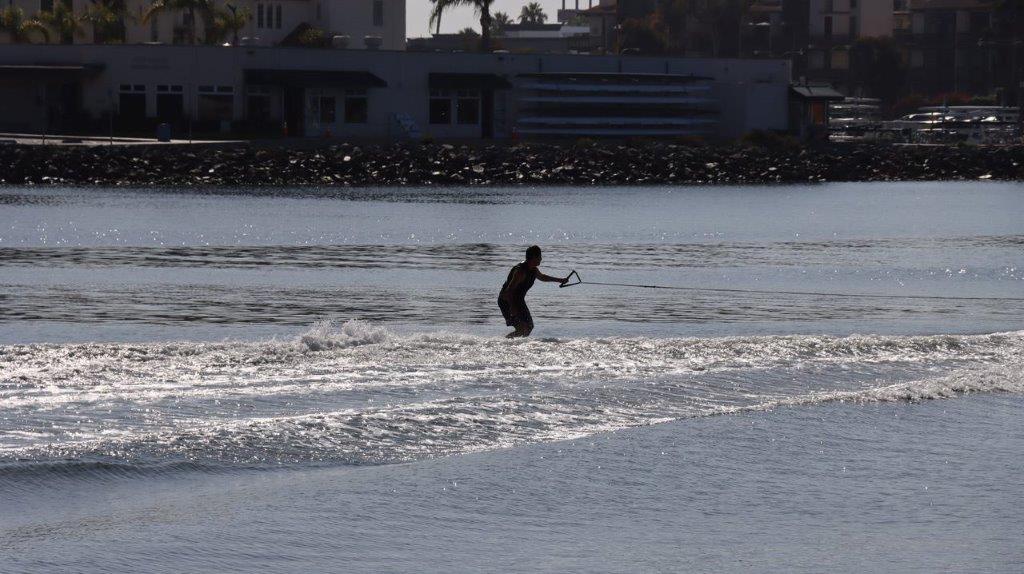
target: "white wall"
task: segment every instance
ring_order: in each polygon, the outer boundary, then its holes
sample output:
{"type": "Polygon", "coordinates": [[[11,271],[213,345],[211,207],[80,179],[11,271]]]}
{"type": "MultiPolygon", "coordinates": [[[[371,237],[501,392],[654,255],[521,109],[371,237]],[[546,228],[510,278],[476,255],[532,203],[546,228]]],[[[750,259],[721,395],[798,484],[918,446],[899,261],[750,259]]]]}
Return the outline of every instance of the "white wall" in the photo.
{"type": "MultiPolygon", "coordinates": [[[[98,116],[113,107],[121,84],[145,84],[150,117],[155,115],[156,85],[184,85],[186,115],[193,112],[197,85],[234,85],[234,113],[237,120],[243,118],[245,97],[244,68],[369,71],[389,83],[386,88],[370,88],[368,122],[357,126],[339,125],[332,133],[338,137],[386,138],[395,136],[394,114],[409,114],[423,133],[439,138],[480,136],[480,126],[430,126],[428,76],[431,72],[497,73],[515,82],[517,74],[540,72],[670,73],[711,77],[720,100],[723,137],[734,137],[752,129],[784,129],[787,124],[786,96],[790,80],[789,61],[776,60],[698,59],[614,56],[420,53],[416,52],[282,48],[186,46],[72,46],[0,45],[0,64],[51,63],[103,64],[106,68],[97,77],[83,80],[84,107],[98,116]]],[[[515,100],[512,92],[500,92],[495,96],[507,101],[509,126],[516,119],[515,100]]]]}
{"type": "MultiPolygon", "coordinates": [[[[382,38],[382,50],[405,50],[405,0],[383,0],[383,26],[374,25],[373,14],[374,0],[323,0],[322,12],[323,18],[321,27],[333,34],[351,37],[349,47],[355,49],[364,47],[364,36],[377,36],[382,38]]],[[[309,0],[314,7],[316,0],[309,0]]]]}

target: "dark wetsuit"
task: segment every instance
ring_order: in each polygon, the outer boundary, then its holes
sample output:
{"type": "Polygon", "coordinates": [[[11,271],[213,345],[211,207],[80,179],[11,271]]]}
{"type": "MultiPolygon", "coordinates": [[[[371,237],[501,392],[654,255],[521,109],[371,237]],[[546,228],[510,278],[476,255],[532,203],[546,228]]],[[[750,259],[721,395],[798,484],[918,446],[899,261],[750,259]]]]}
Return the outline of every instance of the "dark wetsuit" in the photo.
{"type": "Polygon", "coordinates": [[[533,327],[532,317],[525,301],[526,294],[533,285],[537,277],[538,270],[529,268],[525,262],[513,267],[501,289],[498,299],[498,304],[507,325],[518,328],[520,324],[525,324],[531,331],[533,327]],[[526,276],[513,292],[507,293],[509,301],[506,301],[506,292],[517,270],[521,270],[526,276]]]}

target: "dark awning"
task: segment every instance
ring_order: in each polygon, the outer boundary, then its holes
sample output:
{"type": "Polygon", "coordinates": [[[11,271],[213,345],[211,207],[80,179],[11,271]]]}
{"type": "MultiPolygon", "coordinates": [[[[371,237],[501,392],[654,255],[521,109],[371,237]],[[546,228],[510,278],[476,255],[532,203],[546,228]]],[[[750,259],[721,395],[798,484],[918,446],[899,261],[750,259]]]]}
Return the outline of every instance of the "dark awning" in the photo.
{"type": "Polygon", "coordinates": [[[791,93],[796,96],[806,100],[831,101],[844,100],[845,96],[832,88],[827,86],[796,85],[791,87],[791,93]]]}
{"type": "Polygon", "coordinates": [[[103,70],[103,64],[0,64],[0,77],[64,77],[76,78],[96,75],[103,70]]]}
{"type": "Polygon", "coordinates": [[[482,73],[430,73],[428,79],[429,89],[512,89],[512,84],[502,77],[494,74],[482,73]]]}
{"type": "Polygon", "coordinates": [[[329,70],[256,69],[247,69],[243,71],[246,84],[278,85],[296,87],[331,87],[354,88],[376,88],[387,87],[387,82],[375,75],[367,71],[329,70]]]}

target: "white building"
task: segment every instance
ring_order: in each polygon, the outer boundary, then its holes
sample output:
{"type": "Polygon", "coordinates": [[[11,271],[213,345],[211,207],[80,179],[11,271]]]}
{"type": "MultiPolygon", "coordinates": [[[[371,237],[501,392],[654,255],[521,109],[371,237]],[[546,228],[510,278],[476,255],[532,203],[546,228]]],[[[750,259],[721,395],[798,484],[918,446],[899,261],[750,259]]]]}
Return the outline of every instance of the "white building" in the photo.
{"type": "MultiPolygon", "coordinates": [[[[246,26],[238,32],[240,41],[248,45],[274,46],[295,32],[311,27],[323,31],[329,42],[335,35],[350,48],[401,50],[405,48],[405,0],[227,0],[217,4],[226,10],[228,6],[247,11],[250,17],[246,26]]],[[[124,22],[124,37],[114,39],[117,43],[136,44],[145,43],[188,44],[190,23],[189,14],[184,11],[171,11],[157,14],[146,23],[142,22],[143,16],[150,5],[151,0],[126,0],[127,15],[124,22]]],[[[43,11],[50,10],[56,0],[7,0],[3,3],[21,8],[26,17],[33,17],[43,11]]],[[[75,44],[90,44],[103,40],[95,37],[91,23],[83,22],[83,32],[72,39],[75,44]]],[[[206,42],[206,19],[199,13],[195,27],[196,42],[206,42]]],[[[91,5],[91,0],[70,0],[76,13],[82,15],[91,5]]],[[[7,43],[11,40],[6,33],[0,31],[0,43],[7,43]]],[[[60,44],[60,38],[52,37],[51,42],[60,44]]],[[[43,42],[42,38],[33,37],[33,42],[43,42]]]]}
{"type": "Polygon", "coordinates": [[[611,56],[442,53],[372,50],[150,45],[4,45],[0,53],[0,131],[87,130],[102,132],[111,124],[150,134],[157,123],[172,123],[179,138],[185,130],[280,134],[286,126],[288,135],[386,140],[421,136],[442,139],[508,138],[523,136],[699,136],[731,138],[756,129],[787,130],[790,65],[788,61],[611,56]]]}

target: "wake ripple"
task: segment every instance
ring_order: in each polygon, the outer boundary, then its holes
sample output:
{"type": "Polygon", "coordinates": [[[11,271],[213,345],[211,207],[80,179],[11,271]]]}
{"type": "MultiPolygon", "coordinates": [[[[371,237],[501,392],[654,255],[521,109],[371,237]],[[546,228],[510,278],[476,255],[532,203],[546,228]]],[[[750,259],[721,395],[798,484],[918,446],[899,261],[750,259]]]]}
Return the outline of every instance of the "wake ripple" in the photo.
{"type": "Polygon", "coordinates": [[[1024,332],[963,336],[777,336],[714,338],[599,338],[508,341],[453,333],[395,334],[379,326],[354,321],[343,324],[321,323],[293,340],[205,343],[22,345],[0,347],[0,481],[28,465],[46,472],[130,472],[133,465],[225,465],[232,467],[290,464],[381,464],[555,440],[679,419],[833,402],[922,401],[979,392],[1024,393],[1024,332]]]}

